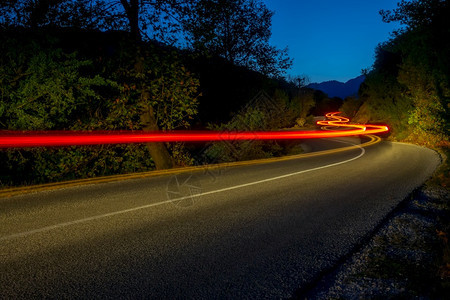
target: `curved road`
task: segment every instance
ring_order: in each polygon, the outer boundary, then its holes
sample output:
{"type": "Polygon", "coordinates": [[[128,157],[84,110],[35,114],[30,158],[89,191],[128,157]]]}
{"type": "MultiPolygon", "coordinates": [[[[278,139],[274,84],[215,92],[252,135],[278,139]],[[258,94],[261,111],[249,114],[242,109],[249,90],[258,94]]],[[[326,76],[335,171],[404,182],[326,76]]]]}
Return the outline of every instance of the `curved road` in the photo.
{"type": "MultiPolygon", "coordinates": [[[[0,199],[0,298],[92,298],[96,297],[123,298],[286,298],[307,285],[319,274],[332,266],[379,223],[398,203],[430,176],[440,161],[436,153],[427,149],[406,144],[383,142],[376,145],[328,155],[193,173],[82,186],[0,199]]],[[[305,142],[304,147],[310,150],[347,146],[337,139],[305,142]]],[[[346,142],[358,142],[356,138],[347,138],[346,142]]]]}

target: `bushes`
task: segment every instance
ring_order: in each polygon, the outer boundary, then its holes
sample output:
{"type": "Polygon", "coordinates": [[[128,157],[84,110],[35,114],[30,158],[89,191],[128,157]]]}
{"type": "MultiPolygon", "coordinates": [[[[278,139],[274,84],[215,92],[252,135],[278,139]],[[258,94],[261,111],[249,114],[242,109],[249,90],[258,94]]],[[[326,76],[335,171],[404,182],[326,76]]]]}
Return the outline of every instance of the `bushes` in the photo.
{"type": "MultiPolygon", "coordinates": [[[[257,131],[266,131],[279,130],[284,128],[293,126],[298,115],[299,105],[298,98],[289,99],[288,95],[280,90],[276,90],[273,97],[269,97],[265,92],[259,94],[234,116],[231,121],[225,124],[217,125],[210,125],[208,129],[226,132],[257,131]]],[[[208,162],[226,162],[242,160],[247,160],[280,156],[288,154],[298,142],[261,141],[256,140],[256,133],[255,140],[239,141],[226,141],[214,143],[207,148],[202,159],[208,162]]]]}
{"type": "Polygon", "coordinates": [[[355,97],[347,97],[344,101],[342,107],[341,105],[340,110],[343,114],[351,119],[353,119],[360,108],[362,104],[362,100],[359,99],[355,97]]]}
{"type": "Polygon", "coordinates": [[[359,121],[381,121],[389,124],[395,137],[399,139],[430,146],[437,146],[448,145],[449,117],[450,82],[449,37],[450,22],[448,17],[450,6],[448,1],[426,1],[417,0],[409,2],[403,1],[398,4],[398,8],[392,12],[381,11],[385,21],[400,21],[407,26],[402,30],[394,34],[394,38],[389,41],[378,46],[376,50],[376,58],[373,68],[367,75],[366,80],[360,90],[360,98],[365,102],[356,116],[359,121]]]}
{"type": "Polygon", "coordinates": [[[111,146],[96,146],[53,148],[40,148],[19,150],[15,149],[4,150],[0,152],[0,159],[2,163],[0,167],[0,183],[2,186],[25,185],[93,177],[144,171],[152,170],[154,165],[151,159],[149,159],[147,150],[145,145],[121,145],[111,146]]]}
{"type": "MultiPolygon", "coordinates": [[[[111,55],[107,50],[112,47],[120,48],[121,43],[126,45],[126,37],[112,41],[99,40],[98,45],[88,45],[95,49],[104,49],[88,56],[86,50],[87,45],[78,45],[79,51],[61,47],[65,44],[57,35],[43,34],[19,34],[15,37],[5,36],[0,41],[0,51],[4,54],[0,59],[0,130],[138,130],[143,128],[141,117],[143,108],[150,106],[155,110],[159,127],[165,130],[189,126],[189,120],[196,114],[198,82],[189,71],[184,68],[176,53],[149,45],[142,54],[145,64],[145,73],[143,78],[138,78],[133,69],[134,62],[125,50],[111,55]],[[148,103],[141,101],[139,86],[146,89],[150,95],[148,103]],[[135,84],[143,81],[144,85],[135,84]]],[[[114,145],[101,146],[7,150],[0,151],[0,185],[13,185],[28,184],[150,170],[155,167],[145,145],[114,145]]],[[[187,160],[180,145],[172,145],[173,153],[177,160],[187,160]]]]}

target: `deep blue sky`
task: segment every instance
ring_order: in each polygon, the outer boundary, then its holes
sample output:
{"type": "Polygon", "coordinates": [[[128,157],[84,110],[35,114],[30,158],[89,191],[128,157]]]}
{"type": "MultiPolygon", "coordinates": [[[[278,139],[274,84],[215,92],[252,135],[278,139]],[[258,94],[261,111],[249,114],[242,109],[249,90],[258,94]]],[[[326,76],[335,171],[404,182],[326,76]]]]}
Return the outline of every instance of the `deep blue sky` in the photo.
{"type": "Polygon", "coordinates": [[[303,75],[308,77],[312,83],[330,80],[346,81],[361,74],[361,69],[370,67],[374,60],[374,50],[377,44],[388,39],[393,29],[398,28],[398,24],[389,24],[383,23],[378,12],[382,9],[394,9],[398,0],[264,0],[268,8],[275,12],[272,22],[272,34],[271,43],[280,48],[289,47],[289,54],[294,60],[294,64],[288,75],[303,75]]]}

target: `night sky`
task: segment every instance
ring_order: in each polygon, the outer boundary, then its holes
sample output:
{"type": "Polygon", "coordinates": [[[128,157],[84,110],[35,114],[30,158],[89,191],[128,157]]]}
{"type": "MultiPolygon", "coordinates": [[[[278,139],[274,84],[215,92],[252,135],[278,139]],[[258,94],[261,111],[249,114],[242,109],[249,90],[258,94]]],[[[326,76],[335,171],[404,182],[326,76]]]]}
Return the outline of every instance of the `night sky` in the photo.
{"type": "Polygon", "coordinates": [[[275,12],[272,22],[272,34],[271,43],[280,48],[289,47],[289,54],[294,60],[294,64],[287,74],[308,76],[310,82],[318,82],[330,80],[346,81],[361,74],[361,69],[370,67],[373,63],[374,57],[374,50],[377,44],[388,39],[393,29],[398,28],[398,24],[389,24],[383,23],[378,12],[382,9],[395,9],[398,0],[301,0],[264,0],[268,8],[275,12]]]}

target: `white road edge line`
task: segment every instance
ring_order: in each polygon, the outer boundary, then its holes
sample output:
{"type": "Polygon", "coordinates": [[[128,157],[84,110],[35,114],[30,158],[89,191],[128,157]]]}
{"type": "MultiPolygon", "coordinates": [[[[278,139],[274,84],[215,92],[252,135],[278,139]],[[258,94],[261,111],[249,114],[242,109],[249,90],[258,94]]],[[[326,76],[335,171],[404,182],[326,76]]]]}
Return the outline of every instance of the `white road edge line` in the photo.
{"type": "Polygon", "coordinates": [[[285,178],[309,172],[327,168],[347,163],[360,158],[365,154],[365,149],[356,144],[335,140],[335,141],[343,143],[350,144],[357,146],[361,151],[359,155],[350,159],[335,163],[310,169],[287,174],[257,181],[238,185],[216,190],[182,197],[137,207],[114,212],[99,215],[81,219],[57,224],[19,233],[6,236],[0,237],[0,241],[2,241],[27,236],[32,234],[39,233],[73,225],[87,222],[108,217],[153,207],[187,199],[194,197],[199,197],[232,190],[268,182],[285,178]]]}

